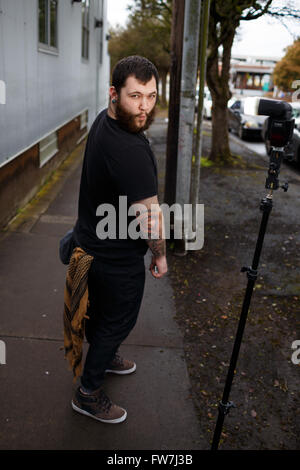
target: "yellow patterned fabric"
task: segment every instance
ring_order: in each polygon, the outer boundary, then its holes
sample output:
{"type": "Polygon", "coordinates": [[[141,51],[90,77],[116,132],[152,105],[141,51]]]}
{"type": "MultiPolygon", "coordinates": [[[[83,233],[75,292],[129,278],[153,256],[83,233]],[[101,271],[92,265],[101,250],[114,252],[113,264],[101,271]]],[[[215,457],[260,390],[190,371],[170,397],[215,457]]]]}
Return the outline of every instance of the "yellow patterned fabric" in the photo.
{"type": "Polygon", "coordinates": [[[64,326],[64,343],[65,355],[73,371],[74,380],[81,374],[82,366],[82,348],[84,337],[84,325],[85,319],[88,319],[87,313],[88,303],[88,273],[93,260],[93,256],[88,255],[85,251],[77,246],[73,251],[67,272],[64,293],[64,312],[63,316],[64,326]]]}

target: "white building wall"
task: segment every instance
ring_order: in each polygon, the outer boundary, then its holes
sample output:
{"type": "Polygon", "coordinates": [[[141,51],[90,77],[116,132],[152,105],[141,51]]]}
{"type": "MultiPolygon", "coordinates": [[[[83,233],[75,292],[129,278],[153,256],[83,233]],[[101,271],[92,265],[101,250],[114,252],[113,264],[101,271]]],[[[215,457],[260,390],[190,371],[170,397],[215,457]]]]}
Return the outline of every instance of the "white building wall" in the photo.
{"type": "MultiPolygon", "coordinates": [[[[107,19],[107,2],[112,0],[99,0],[98,7],[98,11],[97,18],[103,18],[104,20],[102,35],[103,35],[102,42],[103,46],[102,53],[102,65],[98,67],[98,100],[97,98],[98,108],[95,114],[97,115],[103,109],[108,106],[108,88],[110,84],[110,57],[108,51],[108,43],[109,27],[107,19]]],[[[96,44],[100,44],[100,28],[98,28],[98,39],[96,44]]],[[[98,46],[98,50],[96,54],[99,58],[100,51],[98,46]]]]}
{"type": "Polygon", "coordinates": [[[109,58],[107,50],[107,41],[106,0],[104,0],[103,63],[98,62],[100,28],[94,28],[94,18],[100,13],[102,0],[90,0],[90,19],[89,60],[81,59],[81,4],[65,0],[58,0],[58,53],[40,52],[38,46],[38,0],[0,0],[0,80],[4,81],[6,86],[6,104],[0,104],[0,165],[17,155],[47,134],[72,119],[84,109],[89,109],[89,127],[100,109],[104,108],[107,104],[109,80],[109,58]],[[98,78],[98,94],[96,82],[98,78]],[[98,110],[95,108],[98,100],[98,110]]]}

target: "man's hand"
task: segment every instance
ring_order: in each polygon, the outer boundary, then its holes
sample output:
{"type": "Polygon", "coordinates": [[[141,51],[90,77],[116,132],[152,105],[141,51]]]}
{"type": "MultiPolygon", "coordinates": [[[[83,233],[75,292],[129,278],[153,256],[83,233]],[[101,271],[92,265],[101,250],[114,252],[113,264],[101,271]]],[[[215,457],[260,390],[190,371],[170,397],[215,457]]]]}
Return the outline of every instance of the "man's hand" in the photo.
{"type": "Polygon", "coordinates": [[[152,256],[152,260],[149,269],[153,277],[157,279],[161,278],[167,273],[168,269],[167,263],[166,256],[162,256],[158,258],[154,256],[152,256]],[[155,268],[156,266],[157,270],[155,268]]]}

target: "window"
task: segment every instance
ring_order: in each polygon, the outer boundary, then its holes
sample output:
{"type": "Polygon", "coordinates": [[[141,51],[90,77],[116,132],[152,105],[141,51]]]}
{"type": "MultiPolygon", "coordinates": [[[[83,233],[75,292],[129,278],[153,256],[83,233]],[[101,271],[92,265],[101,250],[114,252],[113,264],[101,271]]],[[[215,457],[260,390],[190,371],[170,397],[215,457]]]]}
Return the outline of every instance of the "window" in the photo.
{"type": "Polygon", "coordinates": [[[44,138],[39,142],[39,147],[40,167],[41,167],[49,160],[58,152],[57,137],[57,132],[53,132],[44,138]]]}
{"type": "Polygon", "coordinates": [[[292,113],[292,117],[295,118],[299,118],[300,116],[300,109],[293,108],[292,113]]]}
{"type": "Polygon", "coordinates": [[[252,87],[253,85],[253,75],[249,73],[247,75],[247,87],[252,87]]]}
{"type": "Polygon", "coordinates": [[[264,74],[262,78],[262,90],[267,91],[269,91],[270,85],[270,75],[268,74],[264,74]]]}
{"type": "Polygon", "coordinates": [[[259,88],[261,84],[261,75],[255,75],[254,78],[254,86],[257,88],[259,88]]]}
{"type": "Polygon", "coordinates": [[[82,54],[82,58],[87,59],[89,58],[89,10],[90,6],[89,4],[89,0],[83,0],[82,3],[82,54]]]}
{"type": "Polygon", "coordinates": [[[103,62],[103,18],[104,14],[103,13],[104,9],[103,0],[101,0],[100,5],[100,18],[102,22],[100,29],[100,42],[99,59],[99,63],[102,64],[103,62]]]}
{"type": "Polygon", "coordinates": [[[6,85],[4,81],[2,80],[0,80],[0,104],[6,104],[6,85]]]}
{"type": "Polygon", "coordinates": [[[235,101],[233,105],[230,107],[233,109],[239,110],[241,107],[241,102],[242,101],[238,100],[236,101],[235,101]]]}
{"type": "Polygon", "coordinates": [[[38,22],[39,34],[39,44],[42,48],[53,49],[57,49],[57,43],[58,45],[57,36],[57,20],[58,0],[39,0],[38,22]]]}

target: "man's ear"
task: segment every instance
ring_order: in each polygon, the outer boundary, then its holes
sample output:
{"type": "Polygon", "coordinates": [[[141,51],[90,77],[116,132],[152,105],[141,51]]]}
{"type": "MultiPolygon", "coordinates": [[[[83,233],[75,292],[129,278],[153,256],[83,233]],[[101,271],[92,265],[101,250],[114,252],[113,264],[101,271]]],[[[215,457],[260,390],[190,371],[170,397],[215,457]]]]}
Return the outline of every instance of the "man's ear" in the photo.
{"type": "Polygon", "coordinates": [[[109,89],[109,95],[112,102],[115,102],[118,98],[118,95],[116,90],[114,86],[111,86],[109,89]],[[114,99],[115,101],[113,101],[114,99]]]}

